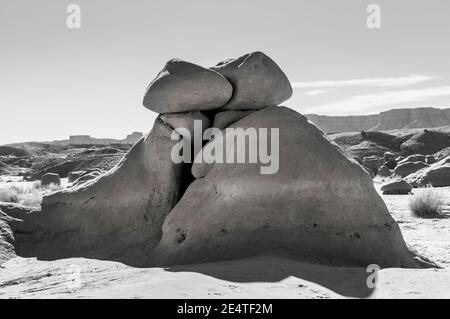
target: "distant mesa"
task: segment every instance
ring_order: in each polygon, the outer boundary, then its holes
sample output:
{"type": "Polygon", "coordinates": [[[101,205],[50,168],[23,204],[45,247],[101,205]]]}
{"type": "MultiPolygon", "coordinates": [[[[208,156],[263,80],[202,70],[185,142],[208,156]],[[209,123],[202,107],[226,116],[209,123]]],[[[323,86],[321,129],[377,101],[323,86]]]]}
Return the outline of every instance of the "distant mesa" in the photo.
{"type": "Polygon", "coordinates": [[[382,131],[402,129],[427,128],[446,126],[450,125],[450,109],[441,109],[429,107],[406,109],[395,109],[373,115],[351,116],[331,116],[311,114],[305,116],[320,128],[327,134],[334,133],[368,131],[382,131]]]}
{"type": "Polygon", "coordinates": [[[137,142],[143,137],[143,133],[141,132],[133,132],[133,133],[126,136],[125,142],[129,144],[135,144],[137,142]]]}
{"type": "Polygon", "coordinates": [[[138,141],[143,137],[143,133],[141,132],[134,132],[131,134],[127,135],[125,139],[121,140],[111,139],[102,139],[94,138],[89,135],[73,135],[69,137],[68,144],[77,145],[82,145],[103,144],[101,145],[108,144],[122,144],[120,143],[129,144],[134,144],[138,141]]]}

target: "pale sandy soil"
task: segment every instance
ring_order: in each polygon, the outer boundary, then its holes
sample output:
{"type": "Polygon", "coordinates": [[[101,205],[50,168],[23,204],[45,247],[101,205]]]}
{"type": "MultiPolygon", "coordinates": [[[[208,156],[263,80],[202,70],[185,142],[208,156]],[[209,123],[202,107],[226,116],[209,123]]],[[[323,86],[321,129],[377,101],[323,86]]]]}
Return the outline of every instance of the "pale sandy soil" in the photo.
{"type": "MultiPolygon", "coordinates": [[[[135,268],[114,262],[75,258],[49,262],[32,259],[16,258],[4,264],[0,269],[0,298],[340,298],[344,297],[359,298],[450,298],[450,219],[428,220],[418,219],[411,216],[408,207],[409,196],[397,196],[383,196],[394,218],[398,221],[407,242],[414,248],[440,265],[443,269],[412,270],[408,269],[382,269],[378,275],[377,287],[372,290],[365,285],[369,274],[366,269],[323,266],[311,264],[274,256],[261,256],[242,260],[167,268],[135,268]]],[[[440,190],[450,206],[450,188],[441,188],[440,190]]],[[[416,194],[422,190],[414,190],[416,194]]]]}

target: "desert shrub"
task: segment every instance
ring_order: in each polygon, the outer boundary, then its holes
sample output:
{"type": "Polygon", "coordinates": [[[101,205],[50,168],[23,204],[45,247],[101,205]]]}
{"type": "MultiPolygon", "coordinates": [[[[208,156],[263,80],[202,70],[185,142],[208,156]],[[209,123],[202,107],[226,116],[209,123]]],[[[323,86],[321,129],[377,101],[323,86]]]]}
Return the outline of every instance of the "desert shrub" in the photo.
{"type": "Polygon", "coordinates": [[[40,182],[36,181],[31,183],[25,182],[16,182],[4,183],[0,184],[0,201],[13,203],[17,203],[25,206],[34,207],[39,207],[42,201],[42,197],[47,194],[59,190],[63,188],[54,184],[46,186],[42,186],[40,182]]]}
{"type": "Polygon", "coordinates": [[[442,217],[442,207],[444,203],[442,196],[432,188],[429,188],[418,194],[411,197],[409,204],[410,209],[413,215],[420,218],[438,218],[442,217]]]}
{"type": "Polygon", "coordinates": [[[19,200],[17,195],[12,189],[5,187],[0,186],[0,202],[7,202],[14,203],[18,203],[19,200]]]}

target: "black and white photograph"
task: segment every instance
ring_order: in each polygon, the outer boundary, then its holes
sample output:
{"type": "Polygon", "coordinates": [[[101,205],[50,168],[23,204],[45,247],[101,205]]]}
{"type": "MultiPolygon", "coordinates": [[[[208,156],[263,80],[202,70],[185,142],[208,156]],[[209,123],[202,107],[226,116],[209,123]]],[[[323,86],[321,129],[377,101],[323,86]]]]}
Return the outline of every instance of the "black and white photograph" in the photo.
{"type": "Polygon", "coordinates": [[[0,299],[138,299],[171,301],[170,307],[160,309],[165,315],[212,317],[253,315],[257,319],[280,313],[279,300],[330,299],[450,299],[450,1],[446,0],[81,0],[0,0],[0,299]]]}

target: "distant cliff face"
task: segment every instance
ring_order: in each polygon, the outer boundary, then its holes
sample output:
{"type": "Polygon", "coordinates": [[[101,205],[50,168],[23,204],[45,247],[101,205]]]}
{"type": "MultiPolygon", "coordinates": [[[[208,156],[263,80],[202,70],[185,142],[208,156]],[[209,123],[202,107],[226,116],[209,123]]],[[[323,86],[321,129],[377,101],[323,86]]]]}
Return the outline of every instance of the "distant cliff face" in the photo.
{"type": "Polygon", "coordinates": [[[358,116],[339,116],[305,115],[309,120],[317,125],[326,133],[354,132],[365,131],[382,131],[398,129],[417,128],[430,128],[450,125],[450,109],[424,108],[416,108],[414,109],[396,109],[387,111],[376,115],[358,116]]]}

